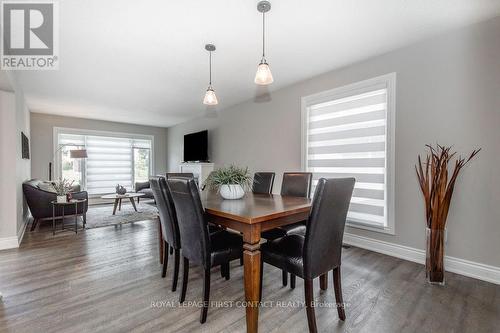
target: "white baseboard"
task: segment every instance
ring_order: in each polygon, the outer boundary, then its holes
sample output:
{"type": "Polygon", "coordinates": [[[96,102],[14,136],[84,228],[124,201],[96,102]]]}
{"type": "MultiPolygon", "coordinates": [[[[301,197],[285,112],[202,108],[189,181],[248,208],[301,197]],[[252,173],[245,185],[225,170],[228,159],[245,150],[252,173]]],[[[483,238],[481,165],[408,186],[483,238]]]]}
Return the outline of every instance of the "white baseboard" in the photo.
{"type": "MultiPolygon", "coordinates": [[[[418,249],[378,240],[361,236],[355,235],[351,233],[345,233],[344,238],[344,243],[350,245],[391,256],[414,262],[421,264],[425,264],[425,251],[418,249]]],[[[497,284],[500,284],[500,267],[491,266],[454,257],[445,256],[445,267],[446,271],[455,273],[485,281],[497,284]]]]}
{"type": "Polygon", "coordinates": [[[23,223],[18,231],[17,236],[18,234],[18,246],[20,246],[24,236],[25,232],[27,228],[27,226],[30,220],[31,219],[27,218],[24,223],[23,223]]]}
{"type": "Polygon", "coordinates": [[[0,238],[0,250],[4,250],[8,249],[17,248],[19,247],[21,243],[25,233],[29,219],[24,223],[23,223],[19,230],[18,231],[17,236],[8,237],[0,238]]]}
{"type": "Polygon", "coordinates": [[[0,238],[0,250],[2,250],[16,248],[19,246],[18,239],[17,235],[12,237],[8,237],[0,238]]]}

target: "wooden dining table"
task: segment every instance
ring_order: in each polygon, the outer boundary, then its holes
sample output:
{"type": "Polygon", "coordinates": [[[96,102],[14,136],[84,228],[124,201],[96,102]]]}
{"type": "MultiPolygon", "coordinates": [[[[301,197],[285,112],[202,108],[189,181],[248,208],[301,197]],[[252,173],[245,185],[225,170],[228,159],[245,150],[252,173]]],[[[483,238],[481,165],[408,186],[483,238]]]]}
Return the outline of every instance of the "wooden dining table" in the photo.
{"type": "MultiPolygon", "coordinates": [[[[260,245],[262,232],[281,226],[307,220],[311,205],[311,199],[300,197],[283,196],[272,194],[260,194],[246,193],[242,199],[234,200],[224,200],[216,192],[204,191],[201,195],[202,202],[209,222],[240,232],[243,238],[244,282],[247,332],[258,332],[258,324],[261,258],[260,245]]],[[[164,252],[160,248],[160,256],[164,252]]]]}

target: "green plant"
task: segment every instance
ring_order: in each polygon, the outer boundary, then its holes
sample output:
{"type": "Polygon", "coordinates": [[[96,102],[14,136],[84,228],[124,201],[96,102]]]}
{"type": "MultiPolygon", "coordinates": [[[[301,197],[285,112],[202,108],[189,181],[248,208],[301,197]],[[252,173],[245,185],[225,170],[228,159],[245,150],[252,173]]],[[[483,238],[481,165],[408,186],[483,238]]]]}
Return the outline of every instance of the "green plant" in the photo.
{"type": "Polygon", "coordinates": [[[65,179],[60,179],[54,182],[53,183],[54,190],[55,190],[58,196],[62,196],[65,195],[71,191],[73,186],[74,181],[70,181],[64,178],[65,179]]]}
{"type": "Polygon", "coordinates": [[[252,183],[252,179],[250,174],[247,168],[240,168],[233,165],[224,168],[220,168],[211,173],[205,182],[208,187],[213,190],[218,190],[223,185],[239,185],[243,187],[243,189],[249,189],[252,183]]]}

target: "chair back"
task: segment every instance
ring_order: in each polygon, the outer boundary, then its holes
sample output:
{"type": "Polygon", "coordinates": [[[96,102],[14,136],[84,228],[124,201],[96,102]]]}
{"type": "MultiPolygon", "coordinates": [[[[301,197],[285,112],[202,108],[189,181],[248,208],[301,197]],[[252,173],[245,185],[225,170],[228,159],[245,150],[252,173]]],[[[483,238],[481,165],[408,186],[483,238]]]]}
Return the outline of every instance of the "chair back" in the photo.
{"type": "Polygon", "coordinates": [[[316,188],[308,222],[303,251],[304,269],[304,274],[306,278],[314,278],[327,272],[340,265],[343,237],[346,218],[355,182],[355,178],[345,178],[329,179],[321,178],[316,188]]]}
{"type": "Polygon", "coordinates": [[[204,210],[200,199],[198,187],[193,179],[177,178],[172,178],[167,181],[170,189],[177,214],[181,239],[183,244],[182,255],[194,264],[201,265],[206,269],[210,269],[210,241],[208,227],[205,217],[204,210]]]}
{"type": "Polygon", "coordinates": [[[194,179],[194,174],[192,173],[166,173],[166,177],[167,179],[176,178],[181,178],[194,179]]]}
{"type": "Polygon", "coordinates": [[[312,173],[308,172],[287,172],[283,174],[283,178],[281,190],[281,196],[288,196],[303,197],[310,198],[311,187],[312,183],[312,173]]]}
{"type": "Polygon", "coordinates": [[[256,172],[254,175],[252,189],[252,193],[268,194],[272,193],[273,185],[275,176],[275,172],[256,172]]]}
{"type": "Polygon", "coordinates": [[[181,247],[180,235],[176,213],[172,198],[164,177],[160,176],[155,176],[150,178],[150,187],[153,193],[159,214],[161,229],[165,241],[176,249],[180,249],[181,247]]]}

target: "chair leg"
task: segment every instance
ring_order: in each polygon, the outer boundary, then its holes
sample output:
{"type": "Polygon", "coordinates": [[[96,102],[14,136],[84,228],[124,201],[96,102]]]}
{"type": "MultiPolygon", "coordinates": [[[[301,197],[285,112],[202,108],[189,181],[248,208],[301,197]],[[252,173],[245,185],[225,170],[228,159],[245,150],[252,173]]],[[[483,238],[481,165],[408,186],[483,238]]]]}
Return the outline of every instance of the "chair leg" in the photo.
{"type": "Polygon", "coordinates": [[[164,252],[163,257],[164,258],[163,261],[162,274],[162,278],[165,278],[167,269],[168,261],[167,248],[168,250],[168,243],[164,241],[163,252],[164,252]]]}
{"type": "Polygon", "coordinates": [[[210,269],[205,269],[204,276],[203,297],[203,306],[201,310],[200,319],[200,323],[205,323],[206,321],[209,304],[210,288],[210,269]]]}
{"type": "Polygon", "coordinates": [[[230,278],[230,264],[228,261],[225,265],[224,263],[224,270],[225,276],[224,276],[226,280],[229,280],[230,278]]]}
{"type": "Polygon", "coordinates": [[[175,250],[174,267],[174,273],[173,278],[172,291],[176,291],[178,279],[179,270],[180,252],[179,248],[175,250]]]}
{"type": "Polygon", "coordinates": [[[185,299],[187,288],[188,281],[189,267],[189,261],[188,259],[184,257],[183,260],[183,273],[182,286],[179,301],[181,303],[183,303],[185,299]]]}
{"type": "Polygon", "coordinates": [[[335,299],[336,297],[338,315],[340,320],[345,321],[346,318],[342,294],[341,285],[341,279],[340,266],[333,270],[334,289],[335,293],[335,299]]]}
{"type": "Polygon", "coordinates": [[[314,299],[313,296],[313,279],[304,279],[305,300],[306,306],[306,310],[308,322],[309,332],[314,333],[318,332],[317,331],[316,320],[315,316],[315,312],[313,304],[314,299]]]}
{"type": "Polygon", "coordinates": [[[327,290],[328,286],[328,273],[326,273],[320,276],[320,289],[323,290],[327,290]]]}
{"type": "Polygon", "coordinates": [[[290,274],[290,287],[291,289],[295,289],[296,283],[296,276],[294,274],[290,274]]]}
{"type": "Polygon", "coordinates": [[[38,221],[37,219],[33,219],[30,231],[33,231],[35,229],[38,222],[38,221]]]}
{"type": "Polygon", "coordinates": [[[286,270],[282,269],[282,282],[283,286],[287,286],[288,282],[288,274],[286,270]]]}
{"type": "Polygon", "coordinates": [[[225,264],[221,264],[220,267],[220,273],[222,278],[224,278],[226,276],[226,272],[225,271],[226,267],[225,264]]]}

